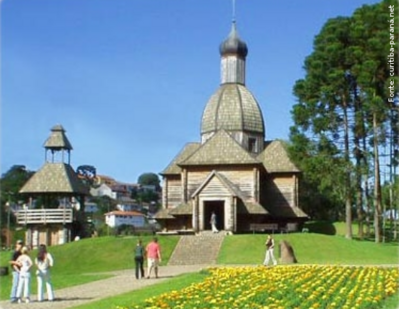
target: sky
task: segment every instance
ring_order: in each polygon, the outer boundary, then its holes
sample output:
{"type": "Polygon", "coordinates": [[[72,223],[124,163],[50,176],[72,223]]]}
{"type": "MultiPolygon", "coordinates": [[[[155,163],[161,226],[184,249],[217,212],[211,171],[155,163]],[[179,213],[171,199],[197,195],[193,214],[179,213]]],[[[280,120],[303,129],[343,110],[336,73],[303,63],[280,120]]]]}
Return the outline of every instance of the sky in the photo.
{"type": "MultiPolygon", "coordinates": [[[[110,176],[121,182],[135,183],[142,173],[161,173],[188,142],[200,142],[200,129],[202,113],[210,97],[220,87],[220,64],[219,45],[229,34],[233,16],[233,0],[4,0],[0,2],[1,18],[1,38],[0,171],[2,175],[14,165],[25,165],[28,170],[35,171],[41,168],[45,162],[44,142],[49,137],[51,128],[60,123],[72,145],[71,164],[74,169],[81,165],[93,165],[97,170],[97,174],[110,176]]],[[[235,0],[235,17],[239,35],[247,44],[249,52],[246,61],[246,86],[253,94],[261,107],[265,123],[267,140],[282,139],[288,141],[292,107],[297,102],[292,92],[295,81],[306,76],[303,68],[304,60],[313,51],[313,40],[327,20],[339,16],[351,16],[356,8],[379,2],[370,0],[235,0]]]]}

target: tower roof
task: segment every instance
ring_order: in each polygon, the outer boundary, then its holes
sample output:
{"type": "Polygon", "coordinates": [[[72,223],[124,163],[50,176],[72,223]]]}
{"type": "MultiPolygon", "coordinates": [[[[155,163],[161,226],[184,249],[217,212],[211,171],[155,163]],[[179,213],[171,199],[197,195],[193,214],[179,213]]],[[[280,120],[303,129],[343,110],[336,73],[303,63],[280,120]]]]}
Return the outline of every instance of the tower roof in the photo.
{"type": "Polygon", "coordinates": [[[51,129],[51,133],[50,135],[47,139],[44,144],[45,149],[61,150],[63,149],[67,150],[71,150],[73,149],[71,144],[65,134],[65,129],[61,126],[63,125],[56,125],[51,129]]]}
{"type": "Polygon", "coordinates": [[[248,55],[248,50],[247,46],[245,42],[241,40],[238,34],[235,21],[233,21],[231,30],[226,40],[222,42],[219,49],[222,56],[230,54],[236,55],[244,58],[248,55]]]}
{"type": "Polygon", "coordinates": [[[46,163],[43,167],[32,176],[24,185],[19,192],[29,194],[46,194],[50,193],[65,194],[74,194],[89,195],[89,191],[83,184],[70,165],[63,163],[46,163]]]}
{"type": "Polygon", "coordinates": [[[264,122],[261,110],[255,98],[249,90],[244,86],[240,84],[222,84],[219,88],[210,98],[203,113],[201,127],[201,134],[212,132],[215,132],[221,129],[225,129],[227,131],[241,131],[262,134],[264,135],[264,122]]]}

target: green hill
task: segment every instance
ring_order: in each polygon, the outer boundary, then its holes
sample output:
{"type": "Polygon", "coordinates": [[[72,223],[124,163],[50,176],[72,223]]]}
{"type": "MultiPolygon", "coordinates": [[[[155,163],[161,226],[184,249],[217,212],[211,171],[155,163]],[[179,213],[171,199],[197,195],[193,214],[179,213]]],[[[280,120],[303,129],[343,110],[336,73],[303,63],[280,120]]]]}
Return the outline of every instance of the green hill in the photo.
{"type": "MultiPolygon", "coordinates": [[[[130,237],[111,237],[102,237],[85,239],[60,246],[51,247],[51,251],[56,259],[56,265],[61,268],[56,271],[64,274],[75,273],[82,273],[105,272],[133,268],[134,266],[133,251],[139,237],[130,236],[130,237]]],[[[178,241],[179,237],[174,236],[160,238],[160,242],[163,260],[161,265],[165,265],[178,241]]],[[[140,238],[145,245],[151,241],[152,236],[144,236],[140,238]]]]}
{"type": "MultiPolygon", "coordinates": [[[[62,245],[49,247],[49,250],[54,257],[55,263],[52,272],[52,279],[54,287],[58,289],[70,286],[77,285],[104,278],[111,275],[102,273],[126,269],[133,269],[134,265],[133,254],[133,249],[139,237],[110,237],[112,236],[84,239],[62,245]]],[[[178,241],[179,238],[175,236],[161,237],[161,244],[163,259],[161,265],[165,265],[178,241]]],[[[11,287],[12,275],[0,277],[0,300],[8,299],[11,287]]],[[[0,251],[0,266],[6,266],[11,256],[11,252],[7,251],[0,251]]],[[[32,275],[31,286],[31,290],[34,294],[36,290],[36,279],[32,275]]],[[[145,245],[152,239],[152,235],[140,237],[145,245]]],[[[33,250],[30,254],[32,261],[36,257],[37,251],[33,250]]]]}
{"type": "MultiPolygon", "coordinates": [[[[56,289],[96,280],[109,276],[101,273],[125,269],[133,269],[134,265],[132,253],[138,237],[100,237],[80,240],[63,245],[50,247],[50,251],[54,257],[55,261],[53,272],[53,283],[56,289]]],[[[299,263],[338,264],[398,264],[398,243],[376,244],[372,242],[364,241],[348,240],[341,236],[332,236],[310,233],[294,233],[292,234],[281,234],[275,235],[276,244],[283,239],[289,242],[293,247],[299,263]]],[[[218,260],[218,264],[259,264],[263,262],[265,248],[264,243],[266,238],[266,234],[247,234],[243,235],[226,236],[218,260]]],[[[174,248],[179,240],[179,236],[164,236],[158,238],[161,246],[163,255],[162,265],[166,265],[174,248]]],[[[0,277],[0,284],[2,288],[0,294],[0,299],[8,299],[11,283],[11,276],[0,277]]],[[[7,266],[11,253],[2,251],[0,255],[1,266],[7,266]]],[[[31,280],[31,290],[36,292],[36,280],[31,280]]],[[[145,235],[142,239],[144,243],[148,243],[152,237],[145,235]]],[[[36,251],[31,251],[31,257],[36,257],[36,251]]],[[[278,245],[274,251],[278,257],[278,245]]]]}
{"type": "MultiPolygon", "coordinates": [[[[293,233],[291,234],[278,234],[274,236],[276,244],[275,255],[278,256],[279,252],[278,243],[282,240],[288,241],[293,247],[294,251],[299,263],[304,264],[314,263],[319,264],[354,264],[358,265],[365,264],[398,264],[398,259],[399,253],[397,244],[376,244],[372,242],[364,241],[348,240],[340,236],[329,236],[321,234],[307,233],[293,233]]],[[[239,235],[225,238],[218,260],[218,264],[261,264],[264,258],[266,234],[262,234],[248,235],[239,235]]]]}

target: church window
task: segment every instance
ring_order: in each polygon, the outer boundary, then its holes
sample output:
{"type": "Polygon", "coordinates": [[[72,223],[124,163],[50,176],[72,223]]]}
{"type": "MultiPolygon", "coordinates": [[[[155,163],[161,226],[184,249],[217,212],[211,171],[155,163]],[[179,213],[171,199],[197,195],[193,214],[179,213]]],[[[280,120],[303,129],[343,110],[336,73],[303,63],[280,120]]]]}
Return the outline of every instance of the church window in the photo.
{"type": "Polygon", "coordinates": [[[248,151],[251,152],[256,152],[257,148],[256,150],[256,139],[254,138],[249,138],[248,141],[248,151]]]}

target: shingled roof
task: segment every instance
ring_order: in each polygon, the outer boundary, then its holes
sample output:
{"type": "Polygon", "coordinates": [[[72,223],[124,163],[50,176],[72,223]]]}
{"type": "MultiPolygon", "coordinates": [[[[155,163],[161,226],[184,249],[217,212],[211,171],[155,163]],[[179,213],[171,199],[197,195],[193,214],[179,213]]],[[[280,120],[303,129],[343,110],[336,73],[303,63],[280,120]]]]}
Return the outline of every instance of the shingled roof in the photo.
{"type": "Polygon", "coordinates": [[[84,195],[89,195],[88,187],[86,188],[70,165],[65,163],[46,163],[43,167],[32,176],[18,192],[27,194],[60,193],[75,194],[84,195]]]}
{"type": "Polygon", "coordinates": [[[221,85],[211,97],[206,105],[202,118],[201,127],[201,134],[216,132],[222,129],[231,132],[248,132],[260,134],[264,137],[264,121],[260,107],[252,93],[243,85],[236,83],[226,83],[221,85]]]}
{"type": "Polygon", "coordinates": [[[272,206],[267,206],[268,209],[273,216],[273,217],[284,218],[296,218],[294,217],[301,218],[307,218],[309,217],[303,210],[298,207],[282,206],[278,206],[274,207],[272,206]]]}
{"type": "Polygon", "coordinates": [[[170,214],[171,209],[161,208],[163,209],[158,210],[154,217],[156,219],[177,219],[170,214]]]}
{"type": "Polygon", "coordinates": [[[162,175],[171,175],[180,174],[181,170],[181,169],[177,164],[178,162],[183,161],[193,153],[199,148],[201,144],[199,143],[187,143],[183,148],[178,154],[165,169],[161,174],[162,175]]]}
{"type": "Polygon", "coordinates": [[[169,214],[174,215],[192,215],[192,205],[189,203],[183,203],[174,208],[169,210],[169,214]]]}
{"type": "Polygon", "coordinates": [[[263,206],[258,203],[254,201],[240,201],[243,203],[238,203],[237,209],[237,213],[242,214],[269,214],[269,213],[263,206]]]}
{"type": "Polygon", "coordinates": [[[236,164],[260,164],[261,162],[255,158],[243,148],[224,130],[220,130],[205,143],[200,146],[197,150],[186,159],[177,163],[181,166],[200,165],[218,165],[223,164],[227,165],[236,164]]]}
{"type": "Polygon", "coordinates": [[[71,144],[65,134],[65,129],[61,126],[63,125],[56,125],[51,129],[51,133],[50,135],[47,139],[44,144],[44,147],[50,149],[64,149],[71,150],[73,149],[71,144]]]}
{"type": "Polygon", "coordinates": [[[290,159],[288,155],[287,151],[282,141],[278,140],[273,141],[266,142],[265,148],[261,154],[256,158],[261,161],[266,169],[268,173],[287,172],[301,172],[290,159]]]}

